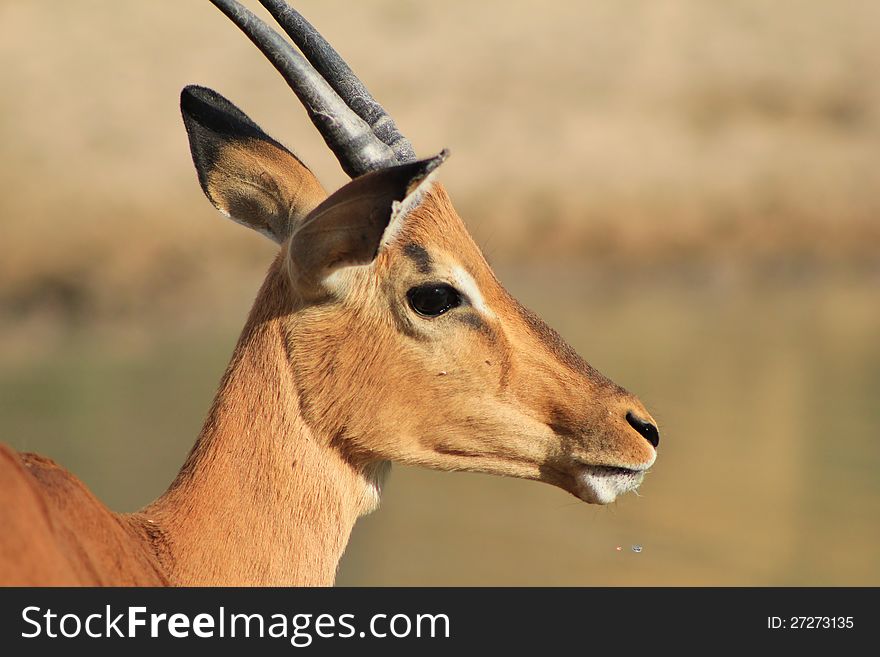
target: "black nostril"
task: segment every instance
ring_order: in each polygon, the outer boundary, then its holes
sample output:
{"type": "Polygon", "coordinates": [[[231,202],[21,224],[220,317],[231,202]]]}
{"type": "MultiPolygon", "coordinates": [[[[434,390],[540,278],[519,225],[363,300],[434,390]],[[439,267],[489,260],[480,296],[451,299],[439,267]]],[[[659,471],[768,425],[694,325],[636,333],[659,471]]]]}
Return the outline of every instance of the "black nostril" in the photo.
{"type": "Polygon", "coordinates": [[[626,419],[630,425],[650,443],[655,449],[659,444],[659,431],[655,425],[647,421],[643,420],[631,412],[627,412],[626,419]]]}

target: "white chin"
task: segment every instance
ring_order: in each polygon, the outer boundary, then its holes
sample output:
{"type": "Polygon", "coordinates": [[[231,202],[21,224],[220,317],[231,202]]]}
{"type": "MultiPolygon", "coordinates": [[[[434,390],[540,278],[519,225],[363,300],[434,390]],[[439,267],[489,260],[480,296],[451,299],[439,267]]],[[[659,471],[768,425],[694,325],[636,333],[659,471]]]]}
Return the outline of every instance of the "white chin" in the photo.
{"type": "Polygon", "coordinates": [[[610,504],[620,495],[637,489],[644,477],[644,472],[613,467],[599,466],[584,466],[576,475],[577,484],[575,494],[583,501],[594,504],[610,504]]]}

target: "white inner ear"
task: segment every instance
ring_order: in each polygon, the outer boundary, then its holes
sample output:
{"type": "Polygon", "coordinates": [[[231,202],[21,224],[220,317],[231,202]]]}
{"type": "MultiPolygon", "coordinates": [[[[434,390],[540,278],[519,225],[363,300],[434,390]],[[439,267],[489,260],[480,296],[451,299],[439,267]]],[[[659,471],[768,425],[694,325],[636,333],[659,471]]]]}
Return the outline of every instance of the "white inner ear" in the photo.
{"type": "Polygon", "coordinates": [[[221,207],[216,206],[218,210],[222,215],[238,224],[250,229],[254,230],[277,244],[282,244],[284,240],[277,235],[268,227],[260,228],[255,226],[255,225],[239,219],[233,216],[226,210],[221,207]]]}
{"type": "Polygon", "coordinates": [[[416,207],[420,204],[423,198],[433,185],[436,170],[430,174],[416,186],[416,188],[401,201],[397,201],[393,202],[391,216],[388,224],[384,232],[379,246],[379,250],[383,249],[394,240],[404,224],[405,217],[416,207]]]}

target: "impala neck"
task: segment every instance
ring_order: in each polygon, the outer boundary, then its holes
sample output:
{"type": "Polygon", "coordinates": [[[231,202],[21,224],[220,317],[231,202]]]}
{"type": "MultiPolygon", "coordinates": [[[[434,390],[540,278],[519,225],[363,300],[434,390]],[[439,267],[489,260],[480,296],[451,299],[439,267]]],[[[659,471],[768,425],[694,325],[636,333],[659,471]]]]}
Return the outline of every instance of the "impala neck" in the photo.
{"type": "Polygon", "coordinates": [[[157,554],[173,585],[332,585],[339,562],[357,517],[372,510],[378,502],[378,485],[369,469],[356,467],[324,436],[316,435],[300,417],[296,381],[288,356],[285,322],[295,321],[285,278],[277,261],[265,282],[227,370],[201,434],[188,459],[168,491],[142,513],[152,528],[157,554]]]}

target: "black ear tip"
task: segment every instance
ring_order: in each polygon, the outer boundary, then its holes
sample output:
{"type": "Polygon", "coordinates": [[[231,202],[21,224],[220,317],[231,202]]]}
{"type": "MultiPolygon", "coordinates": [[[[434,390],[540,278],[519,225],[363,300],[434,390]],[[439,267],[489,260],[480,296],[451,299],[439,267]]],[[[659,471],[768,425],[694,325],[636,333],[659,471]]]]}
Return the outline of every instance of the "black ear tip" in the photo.
{"type": "Polygon", "coordinates": [[[219,93],[209,88],[196,85],[187,85],[182,89],[180,99],[181,109],[184,114],[196,118],[212,113],[221,112],[231,114],[238,119],[247,118],[234,104],[219,93]]]}
{"type": "Polygon", "coordinates": [[[195,85],[188,85],[181,90],[180,101],[181,112],[186,121],[193,121],[200,124],[208,123],[212,114],[216,114],[219,109],[231,103],[216,92],[208,88],[195,85]]]}
{"type": "Polygon", "coordinates": [[[182,89],[180,99],[181,112],[189,130],[190,125],[194,124],[221,134],[249,136],[264,139],[269,139],[258,126],[234,104],[219,93],[209,88],[196,85],[188,85],[182,89]]]}
{"type": "Polygon", "coordinates": [[[182,89],[180,99],[181,109],[185,111],[189,111],[200,104],[215,102],[219,95],[211,89],[197,85],[187,85],[182,89]]]}

